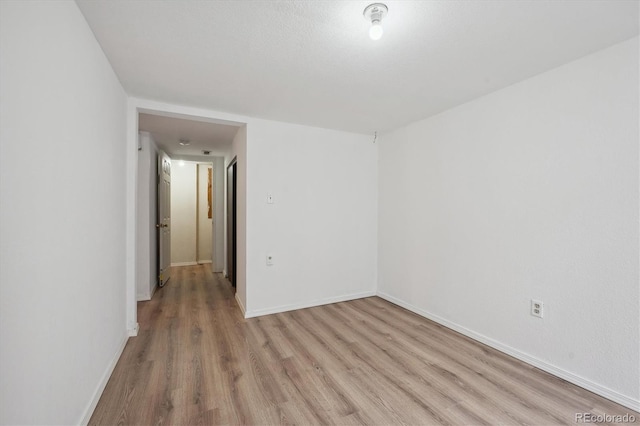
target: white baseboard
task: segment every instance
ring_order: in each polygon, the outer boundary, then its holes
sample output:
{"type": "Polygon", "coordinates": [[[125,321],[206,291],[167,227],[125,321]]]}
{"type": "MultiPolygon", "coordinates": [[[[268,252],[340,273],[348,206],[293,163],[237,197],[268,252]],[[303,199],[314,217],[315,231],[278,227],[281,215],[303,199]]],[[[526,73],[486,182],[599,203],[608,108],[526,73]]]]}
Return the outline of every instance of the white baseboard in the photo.
{"type": "Polygon", "coordinates": [[[270,308],[266,308],[245,312],[245,318],[249,318],[272,314],[307,308],[357,299],[374,296],[377,293],[373,290],[364,292],[356,293],[334,297],[317,300],[315,301],[296,304],[283,305],[270,308]]]}
{"type": "Polygon", "coordinates": [[[130,333],[129,331],[127,335],[124,336],[120,344],[108,366],[100,380],[87,408],[86,408],[79,424],[84,425],[88,424],[93,413],[117,363],[120,358],[128,340],[130,333]]]}
{"type": "Polygon", "coordinates": [[[235,295],[235,299],[237,302],[239,306],[244,317],[247,318],[246,315],[246,310],[242,302],[238,296],[238,294],[236,291],[235,295]]]}
{"type": "Polygon", "coordinates": [[[134,328],[128,330],[128,336],[130,337],[134,337],[138,335],[139,327],[139,323],[136,323],[134,328]]]}
{"type": "Polygon", "coordinates": [[[633,410],[640,412],[640,401],[625,395],[551,364],[483,335],[403,301],[383,292],[377,292],[379,297],[424,317],[475,340],[540,369],[615,402],[633,410]]]}
{"type": "Polygon", "coordinates": [[[177,262],[175,263],[171,263],[171,267],[188,266],[193,266],[199,264],[196,262],[177,262]]]}
{"type": "Polygon", "coordinates": [[[198,260],[197,263],[200,264],[212,264],[212,260],[198,260]]]}

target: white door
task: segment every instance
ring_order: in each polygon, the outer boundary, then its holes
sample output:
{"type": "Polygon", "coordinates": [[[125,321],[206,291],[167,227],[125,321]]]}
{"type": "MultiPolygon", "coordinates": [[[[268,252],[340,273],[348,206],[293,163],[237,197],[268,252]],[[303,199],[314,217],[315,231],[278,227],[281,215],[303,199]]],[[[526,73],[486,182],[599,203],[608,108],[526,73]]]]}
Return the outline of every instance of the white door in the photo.
{"type": "Polygon", "coordinates": [[[164,152],[160,152],[158,158],[158,223],[155,225],[158,229],[159,253],[159,274],[158,283],[161,288],[170,278],[171,252],[171,207],[170,203],[171,189],[171,160],[164,152]]]}

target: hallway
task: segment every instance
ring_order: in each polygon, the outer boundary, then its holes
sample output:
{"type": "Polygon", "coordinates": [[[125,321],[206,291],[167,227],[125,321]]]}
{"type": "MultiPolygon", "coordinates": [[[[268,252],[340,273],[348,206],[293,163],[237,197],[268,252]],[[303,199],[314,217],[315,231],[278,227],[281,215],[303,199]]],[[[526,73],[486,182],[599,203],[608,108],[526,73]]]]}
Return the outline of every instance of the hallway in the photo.
{"type": "Polygon", "coordinates": [[[514,359],[376,297],[244,320],[237,306],[230,285],[220,275],[211,273],[208,264],[174,268],[170,282],[156,293],[151,301],[138,303],[140,335],[130,339],[90,421],[93,425],[135,424],[139,425],[232,424],[574,424],[576,413],[634,414],[638,422],[639,414],[514,359]]]}

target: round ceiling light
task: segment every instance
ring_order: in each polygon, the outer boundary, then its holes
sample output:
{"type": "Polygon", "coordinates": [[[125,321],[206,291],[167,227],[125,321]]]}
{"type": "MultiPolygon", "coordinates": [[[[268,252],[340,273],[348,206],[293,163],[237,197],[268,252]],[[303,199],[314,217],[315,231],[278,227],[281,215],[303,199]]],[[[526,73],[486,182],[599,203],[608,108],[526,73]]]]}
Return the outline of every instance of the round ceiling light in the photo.
{"type": "Polygon", "coordinates": [[[381,3],[374,3],[367,6],[364,10],[363,14],[366,19],[371,22],[371,26],[369,30],[369,35],[372,40],[379,40],[382,36],[384,31],[381,22],[384,17],[388,12],[388,8],[385,4],[381,3]]]}
{"type": "Polygon", "coordinates": [[[180,139],[179,142],[180,145],[183,146],[188,146],[192,143],[187,139],[180,139]]]}

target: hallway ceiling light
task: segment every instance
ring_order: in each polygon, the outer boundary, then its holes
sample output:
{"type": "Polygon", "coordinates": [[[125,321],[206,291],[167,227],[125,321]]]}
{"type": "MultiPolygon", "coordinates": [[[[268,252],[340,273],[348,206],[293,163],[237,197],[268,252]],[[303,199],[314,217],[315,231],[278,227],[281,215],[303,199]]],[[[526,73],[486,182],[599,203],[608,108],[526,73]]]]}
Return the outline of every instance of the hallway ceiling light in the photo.
{"type": "Polygon", "coordinates": [[[366,19],[371,22],[371,26],[369,30],[369,35],[372,40],[379,40],[382,36],[384,31],[381,25],[381,21],[387,13],[388,9],[386,5],[382,3],[373,3],[365,8],[363,14],[366,19]]]}
{"type": "Polygon", "coordinates": [[[189,146],[191,142],[187,139],[180,139],[179,142],[180,145],[183,146],[189,146]]]}

